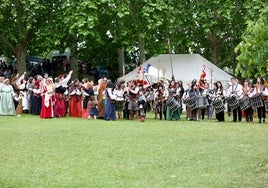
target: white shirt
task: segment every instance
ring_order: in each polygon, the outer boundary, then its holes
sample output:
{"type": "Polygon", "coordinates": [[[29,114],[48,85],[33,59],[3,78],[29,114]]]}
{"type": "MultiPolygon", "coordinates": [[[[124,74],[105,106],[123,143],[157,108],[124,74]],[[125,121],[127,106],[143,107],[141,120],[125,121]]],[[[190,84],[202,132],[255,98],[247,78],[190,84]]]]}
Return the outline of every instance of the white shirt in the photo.
{"type": "Polygon", "coordinates": [[[235,95],[236,97],[240,97],[243,93],[243,86],[240,84],[233,84],[235,85],[231,85],[229,88],[227,92],[227,96],[235,95]]]}

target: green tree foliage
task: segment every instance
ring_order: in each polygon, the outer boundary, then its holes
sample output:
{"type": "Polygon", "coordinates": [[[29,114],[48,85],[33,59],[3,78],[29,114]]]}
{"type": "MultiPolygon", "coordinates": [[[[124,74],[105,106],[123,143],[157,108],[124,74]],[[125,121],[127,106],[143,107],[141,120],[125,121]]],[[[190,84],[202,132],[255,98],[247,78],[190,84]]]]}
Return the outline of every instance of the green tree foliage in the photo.
{"type": "Polygon", "coordinates": [[[246,27],[246,20],[254,18],[266,4],[259,0],[240,0],[236,1],[228,0],[178,0],[156,1],[150,0],[124,1],[118,0],[78,0],[58,1],[48,0],[44,1],[28,0],[2,0],[0,6],[0,24],[6,26],[0,28],[0,37],[2,52],[15,54],[18,59],[18,68],[20,72],[25,71],[25,54],[45,57],[53,50],[58,50],[62,52],[67,48],[71,49],[71,67],[74,71],[74,77],[78,77],[78,59],[88,62],[93,66],[100,66],[109,70],[114,79],[124,72],[117,70],[123,68],[123,63],[137,65],[144,62],[147,58],[162,53],[168,53],[167,38],[171,40],[172,53],[200,53],[220,67],[236,68],[236,55],[233,49],[237,46],[246,27]]]}
{"type": "Polygon", "coordinates": [[[8,48],[17,58],[18,62],[18,71],[21,73],[26,71],[26,63],[25,59],[29,42],[35,38],[38,31],[40,32],[39,28],[46,24],[49,19],[51,10],[51,8],[56,4],[51,1],[19,0],[2,0],[0,6],[0,23],[2,27],[0,27],[0,41],[4,47],[8,48]]]}
{"type": "Polygon", "coordinates": [[[239,53],[238,60],[237,74],[241,74],[243,78],[247,77],[251,77],[255,78],[259,76],[267,77],[268,67],[268,7],[265,7],[259,17],[257,21],[249,21],[247,28],[242,38],[242,42],[236,47],[236,52],[239,53]]]}

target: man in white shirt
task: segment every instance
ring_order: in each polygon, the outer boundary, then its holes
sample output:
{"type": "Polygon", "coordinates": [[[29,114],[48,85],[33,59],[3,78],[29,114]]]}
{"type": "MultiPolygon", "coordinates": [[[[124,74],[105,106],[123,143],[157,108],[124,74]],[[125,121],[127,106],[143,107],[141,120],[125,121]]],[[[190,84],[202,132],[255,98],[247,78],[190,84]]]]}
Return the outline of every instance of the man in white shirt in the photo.
{"type": "MultiPolygon", "coordinates": [[[[227,92],[227,97],[231,97],[232,96],[237,98],[237,100],[239,99],[243,92],[243,86],[240,84],[238,82],[236,78],[232,77],[231,79],[231,83],[232,83],[227,92]]],[[[237,121],[237,117],[238,117],[238,121],[241,122],[242,118],[242,112],[239,106],[233,109],[233,122],[236,122],[237,121]]]]}

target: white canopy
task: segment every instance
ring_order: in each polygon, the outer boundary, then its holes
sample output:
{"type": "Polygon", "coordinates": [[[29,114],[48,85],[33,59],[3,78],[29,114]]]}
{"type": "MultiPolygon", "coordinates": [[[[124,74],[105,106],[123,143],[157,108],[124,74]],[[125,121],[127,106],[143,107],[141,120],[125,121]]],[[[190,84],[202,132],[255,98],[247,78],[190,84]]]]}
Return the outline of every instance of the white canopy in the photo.
{"type": "Polygon", "coordinates": [[[120,77],[119,80],[129,81],[130,80],[136,80],[137,76],[138,69],[140,69],[144,67],[148,64],[160,70],[163,77],[159,78],[159,74],[154,76],[149,80],[156,83],[160,79],[166,79],[171,80],[172,76],[172,72],[171,63],[173,67],[173,73],[176,81],[181,80],[187,88],[188,83],[195,79],[199,80],[203,69],[205,68],[206,74],[206,79],[208,83],[212,86],[212,82],[213,83],[217,81],[221,81],[224,87],[226,87],[232,76],[210,62],[199,54],[162,54],[151,58],[145,62],[139,67],[130,72],[124,76],[120,77]]]}

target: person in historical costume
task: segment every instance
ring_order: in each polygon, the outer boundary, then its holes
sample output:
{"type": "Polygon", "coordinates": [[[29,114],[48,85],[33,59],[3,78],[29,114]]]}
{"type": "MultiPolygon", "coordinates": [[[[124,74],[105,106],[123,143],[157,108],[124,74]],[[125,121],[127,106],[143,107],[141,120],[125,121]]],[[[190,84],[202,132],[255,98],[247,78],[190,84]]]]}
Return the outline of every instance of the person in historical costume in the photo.
{"type": "Polygon", "coordinates": [[[21,116],[22,113],[19,112],[22,110],[26,113],[28,113],[29,109],[29,105],[28,94],[26,86],[27,81],[25,77],[26,76],[26,72],[19,77],[19,74],[11,78],[11,84],[13,88],[15,94],[14,95],[14,102],[16,111],[18,116],[21,116]]]}
{"type": "Polygon", "coordinates": [[[129,98],[128,93],[130,82],[129,80],[125,85],[124,90],[124,102],[123,115],[124,119],[130,120],[129,119],[129,113],[130,115],[128,107],[129,103],[129,98]]]}
{"type": "Polygon", "coordinates": [[[108,80],[107,82],[106,91],[106,98],[105,111],[104,116],[105,120],[109,121],[110,120],[114,121],[115,119],[116,121],[116,108],[115,103],[116,95],[114,95],[113,91],[114,83],[113,85],[112,81],[108,80]]]}
{"type": "MultiPolygon", "coordinates": [[[[232,77],[231,80],[231,84],[232,84],[228,89],[227,93],[227,97],[234,97],[238,99],[239,99],[243,92],[243,86],[240,84],[238,82],[236,78],[232,77]]],[[[240,107],[239,106],[237,107],[233,109],[232,108],[233,118],[233,122],[237,122],[237,121],[241,122],[242,120],[242,112],[240,107]]]]}
{"type": "Polygon", "coordinates": [[[177,91],[177,95],[178,99],[177,100],[179,101],[180,107],[180,114],[182,114],[182,109],[183,111],[182,104],[182,98],[184,94],[185,90],[183,86],[183,82],[181,80],[177,82],[176,85],[177,91]]]}
{"type": "Polygon", "coordinates": [[[116,97],[116,113],[117,119],[120,119],[121,117],[121,113],[124,109],[124,82],[119,82],[115,87],[113,92],[116,97]]]}
{"type": "Polygon", "coordinates": [[[0,83],[0,115],[16,115],[15,109],[13,96],[14,94],[14,90],[12,86],[10,85],[10,81],[9,79],[5,79],[1,85],[0,83]]]}
{"type": "Polygon", "coordinates": [[[185,89],[182,97],[182,101],[185,105],[186,115],[186,120],[189,120],[191,113],[190,115],[191,110],[190,112],[190,107],[188,103],[189,95],[189,91],[191,87],[191,82],[189,82],[188,84],[187,82],[187,87],[189,88],[185,89]]]}
{"type": "MultiPolygon", "coordinates": [[[[178,96],[178,94],[175,81],[173,80],[172,79],[167,89],[168,94],[167,101],[166,115],[166,119],[169,120],[175,119],[176,120],[180,119],[180,110],[178,105],[178,110],[173,111],[169,105],[170,101],[174,100],[178,101],[177,100],[178,96]]],[[[179,103],[177,102],[178,104],[179,105],[179,103]]]]}
{"type": "Polygon", "coordinates": [[[105,104],[106,96],[105,94],[107,82],[105,79],[100,79],[98,82],[97,96],[98,104],[98,113],[99,111],[98,118],[100,119],[104,119],[105,104]]]}
{"type": "Polygon", "coordinates": [[[18,89],[22,98],[22,109],[24,113],[28,113],[29,112],[30,104],[28,93],[27,82],[28,80],[26,76],[26,72],[23,72],[25,73],[21,75],[18,79],[16,83],[18,87],[18,89]]]}
{"type": "MultiPolygon", "coordinates": [[[[242,100],[249,100],[249,96],[250,96],[252,92],[252,88],[250,84],[250,81],[246,79],[244,82],[243,87],[243,92],[240,98],[242,100]]],[[[254,114],[253,115],[253,110],[252,106],[249,106],[248,108],[244,110],[244,111],[246,122],[253,122],[253,118],[254,114]]]]}
{"type": "Polygon", "coordinates": [[[67,90],[66,88],[61,85],[60,84],[60,80],[57,76],[57,78],[55,78],[55,94],[54,111],[54,116],[57,117],[65,117],[66,115],[66,98],[65,93],[67,90]]]}
{"type": "Polygon", "coordinates": [[[70,95],[69,104],[69,116],[72,117],[82,117],[82,92],[80,83],[78,79],[75,79],[71,85],[69,89],[69,97],[70,95]]]}
{"type": "MultiPolygon", "coordinates": [[[[60,92],[61,94],[64,90],[64,94],[65,104],[63,104],[64,102],[64,101],[60,101],[61,105],[66,105],[65,106],[65,110],[62,110],[61,111],[59,115],[62,115],[64,112],[65,111],[65,115],[64,115],[65,117],[68,112],[69,104],[69,94],[68,87],[69,87],[68,85],[70,81],[73,71],[72,69],[68,74],[62,74],[57,77],[58,81],[55,87],[60,87],[58,88],[62,91],[60,92]]],[[[55,112],[56,114],[56,111],[55,112]]]]}
{"type": "Polygon", "coordinates": [[[97,108],[98,102],[95,96],[93,95],[91,96],[90,97],[87,105],[88,109],[88,115],[89,113],[88,119],[97,119],[98,115],[98,110],[97,108]]]}
{"type": "Polygon", "coordinates": [[[84,118],[88,118],[89,114],[88,112],[88,108],[87,105],[89,100],[92,95],[94,95],[93,86],[94,86],[94,82],[88,79],[89,78],[84,78],[83,81],[82,86],[81,84],[82,92],[83,105],[82,116],[84,118]]]}
{"type": "Polygon", "coordinates": [[[166,119],[166,100],[167,94],[163,84],[159,83],[157,86],[157,88],[154,93],[154,98],[153,102],[154,100],[153,106],[154,104],[155,119],[157,119],[158,114],[161,121],[163,118],[163,114],[164,116],[165,121],[166,119]]]}
{"type": "MultiPolygon", "coordinates": [[[[254,97],[252,96],[260,94],[261,96],[262,103],[264,104],[264,100],[267,100],[268,92],[268,87],[267,89],[266,84],[264,78],[260,77],[257,78],[257,83],[255,85],[253,92],[252,92],[250,97],[254,97]]],[[[259,123],[263,122],[264,123],[266,118],[266,114],[265,105],[258,107],[257,108],[257,113],[259,121],[259,123]]]]}
{"type": "Polygon", "coordinates": [[[128,103],[129,118],[130,120],[134,120],[134,118],[137,119],[138,117],[138,97],[139,87],[137,85],[136,80],[133,80],[129,82],[127,90],[127,94],[129,102],[128,103]]]}
{"type": "MultiPolygon", "coordinates": [[[[188,97],[191,99],[195,98],[195,97],[200,95],[200,92],[198,88],[197,81],[195,80],[193,80],[191,84],[191,86],[188,92],[188,97]]],[[[188,110],[188,120],[199,120],[200,118],[200,110],[195,108],[191,109],[190,107],[188,110]]]]}
{"type": "MultiPolygon", "coordinates": [[[[213,94],[213,98],[215,98],[212,100],[222,100],[222,103],[225,97],[225,93],[222,83],[219,81],[218,81],[213,85],[215,85],[213,94]]],[[[224,107],[223,110],[218,113],[216,113],[216,119],[220,122],[224,122],[225,120],[224,107]]]]}
{"type": "Polygon", "coordinates": [[[29,85],[29,91],[31,91],[30,100],[30,113],[36,115],[40,115],[41,107],[41,86],[42,76],[38,75],[36,75],[32,81],[32,84],[29,85]]]}
{"type": "Polygon", "coordinates": [[[141,121],[144,122],[144,121],[146,117],[146,116],[147,100],[145,95],[145,91],[141,89],[139,91],[138,101],[139,115],[141,121]]]}
{"type": "Polygon", "coordinates": [[[19,86],[17,83],[18,82],[18,78],[19,74],[16,75],[10,78],[10,83],[13,88],[14,93],[13,96],[14,103],[15,109],[16,110],[20,102],[20,105],[22,105],[21,99],[19,100],[15,100],[19,98],[16,98],[20,95],[19,86]]]}
{"type": "Polygon", "coordinates": [[[16,110],[16,113],[17,117],[21,117],[23,112],[23,108],[22,103],[23,93],[21,92],[16,93],[14,95],[14,99],[17,103],[17,106],[15,110],[16,110]]]}
{"type": "Polygon", "coordinates": [[[47,78],[44,83],[44,84],[41,89],[41,99],[42,97],[41,107],[40,118],[53,118],[54,116],[54,107],[53,107],[55,99],[54,96],[54,86],[52,78],[47,78]]]}
{"type": "Polygon", "coordinates": [[[203,109],[201,111],[201,119],[204,120],[205,114],[207,114],[207,118],[208,120],[211,119],[211,104],[212,100],[213,92],[209,87],[209,83],[205,83],[204,86],[204,87],[201,91],[201,95],[206,98],[207,102],[207,106],[203,109]]]}

